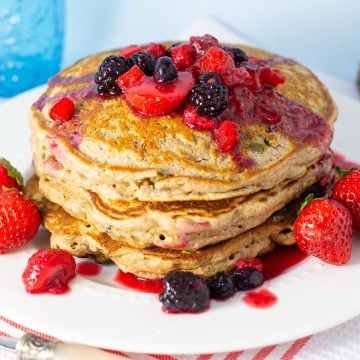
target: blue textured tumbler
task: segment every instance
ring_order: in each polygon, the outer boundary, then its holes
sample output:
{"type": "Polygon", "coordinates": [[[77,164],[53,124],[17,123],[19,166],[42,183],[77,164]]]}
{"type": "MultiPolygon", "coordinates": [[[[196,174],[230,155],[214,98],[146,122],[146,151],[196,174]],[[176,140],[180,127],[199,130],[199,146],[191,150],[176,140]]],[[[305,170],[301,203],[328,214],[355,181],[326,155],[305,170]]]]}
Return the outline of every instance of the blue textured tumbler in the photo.
{"type": "Polygon", "coordinates": [[[64,5],[63,0],[0,0],[0,96],[5,97],[9,97],[40,84],[47,82],[48,78],[55,74],[60,69],[63,43],[64,13],[64,5]]]}

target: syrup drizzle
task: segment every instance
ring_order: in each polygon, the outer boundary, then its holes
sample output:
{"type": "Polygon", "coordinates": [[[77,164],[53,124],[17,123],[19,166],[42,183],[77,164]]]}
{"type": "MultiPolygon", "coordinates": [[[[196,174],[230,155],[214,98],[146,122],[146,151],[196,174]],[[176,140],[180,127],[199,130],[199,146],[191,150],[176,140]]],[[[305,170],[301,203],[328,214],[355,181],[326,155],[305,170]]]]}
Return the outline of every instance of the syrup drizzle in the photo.
{"type": "Polygon", "coordinates": [[[163,288],[163,283],[162,279],[146,279],[135,275],[131,273],[126,273],[119,269],[116,274],[114,281],[123,286],[136,290],[144,292],[153,293],[158,294],[162,292],[163,288]]]}

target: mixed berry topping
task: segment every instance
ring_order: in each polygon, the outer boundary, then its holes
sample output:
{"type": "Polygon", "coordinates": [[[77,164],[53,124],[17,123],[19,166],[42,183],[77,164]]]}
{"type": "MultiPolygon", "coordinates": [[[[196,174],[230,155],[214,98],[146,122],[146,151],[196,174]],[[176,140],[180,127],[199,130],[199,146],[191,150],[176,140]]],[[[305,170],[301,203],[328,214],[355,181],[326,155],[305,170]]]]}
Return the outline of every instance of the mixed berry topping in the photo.
{"type": "Polygon", "coordinates": [[[184,69],[189,67],[195,62],[196,54],[195,48],[190,44],[183,43],[181,44],[176,44],[169,48],[168,51],[169,56],[171,57],[175,65],[178,69],[184,69]]]}
{"type": "Polygon", "coordinates": [[[237,47],[223,47],[223,51],[224,50],[229,53],[232,54],[234,62],[236,67],[240,66],[243,62],[248,61],[248,58],[246,52],[241,49],[237,47]]]}
{"type": "Polygon", "coordinates": [[[131,55],[129,60],[132,65],[137,65],[145,75],[150,76],[153,74],[155,66],[155,62],[156,60],[154,56],[154,55],[148,53],[142,52],[138,52],[132,55],[131,55]]]}
{"type": "Polygon", "coordinates": [[[178,76],[176,68],[171,58],[166,56],[164,56],[157,59],[155,64],[155,68],[153,74],[155,82],[161,84],[172,82],[176,80],[178,76]]]}
{"type": "Polygon", "coordinates": [[[207,286],[209,287],[210,293],[210,297],[213,299],[222,300],[226,299],[230,297],[234,294],[236,289],[235,290],[234,284],[232,278],[229,274],[222,272],[208,279],[207,280],[207,286]]]}
{"type": "Polygon", "coordinates": [[[255,268],[253,267],[243,267],[245,268],[236,269],[233,273],[233,281],[235,286],[238,290],[243,291],[254,289],[262,285],[264,280],[263,273],[255,268]]]}
{"type": "Polygon", "coordinates": [[[209,306],[210,300],[210,292],[204,279],[190,272],[176,271],[171,271],[165,276],[163,283],[164,289],[159,298],[165,310],[172,312],[197,312],[205,310],[209,306]]]}
{"type": "Polygon", "coordinates": [[[98,84],[97,90],[100,95],[110,94],[111,95],[115,95],[121,93],[121,90],[116,83],[117,78],[124,73],[130,69],[131,64],[124,56],[118,56],[112,55],[107,57],[106,57],[100,65],[98,71],[95,75],[95,83],[98,84]]]}

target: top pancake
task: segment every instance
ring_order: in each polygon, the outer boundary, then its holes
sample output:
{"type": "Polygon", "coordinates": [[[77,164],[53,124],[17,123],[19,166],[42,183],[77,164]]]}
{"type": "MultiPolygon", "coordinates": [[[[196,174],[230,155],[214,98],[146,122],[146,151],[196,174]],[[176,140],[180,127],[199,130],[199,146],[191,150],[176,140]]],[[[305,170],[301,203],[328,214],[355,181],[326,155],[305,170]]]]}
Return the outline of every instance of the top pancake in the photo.
{"type": "Polygon", "coordinates": [[[110,54],[116,54],[117,50],[99,54],[81,60],[51,80],[47,90],[32,107],[30,123],[34,141],[46,149],[49,157],[43,161],[51,159],[64,168],[67,180],[107,197],[118,199],[137,199],[147,201],[206,200],[220,199],[251,194],[263,189],[269,189],[286,179],[297,179],[304,175],[307,168],[319,160],[328,148],[332,138],[331,126],[336,118],[337,110],[327,90],[314,74],[301,65],[266,52],[242,46],[247,53],[263,59],[271,59],[271,65],[280,68],[286,77],[286,83],[276,88],[280,94],[303,105],[322,116],[325,121],[320,130],[304,123],[300,135],[290,136],[274,127],[270,131],[266,124],[244,124],[240,131],[239,152],[256,162],[255,166],[242,168],[234,162],[231,154],[219,151],[209,132],[193,130],[184,125],[181,114],[145,118],[134,113],[128,105],[123,96],[108,97],[104,98],[97,96],[93,76],[102,60],[110,54]],[[77,114],[73,120],[55,128],[47,112],[63,95],[75,100],[77,114]],[[260,144],[262,151],[258,151],[254,144],[260,144]],[[312,142],[303,140],[309,135],[312,142]]]}

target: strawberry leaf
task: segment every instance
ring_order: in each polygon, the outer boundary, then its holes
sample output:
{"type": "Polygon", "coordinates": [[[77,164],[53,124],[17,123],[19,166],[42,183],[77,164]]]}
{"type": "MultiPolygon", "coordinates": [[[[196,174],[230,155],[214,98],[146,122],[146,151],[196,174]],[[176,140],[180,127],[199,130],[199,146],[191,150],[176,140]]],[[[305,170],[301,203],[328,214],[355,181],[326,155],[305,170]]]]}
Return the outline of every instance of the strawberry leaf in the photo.
{"type": "Polygon", "coordinates": [[[336,170],[340,178],[342,178],[348,175],[354,171],[359,169],[355,167],[350,168],[349,170],[345,170],[338,166],[337,165],[336,170]]]}
{"type": "Polygon", "coordinates": [[[7,169],[8,175],[8,176],[16,179],[17,183],[21,186],[23,186],[23,178],[20,172],[14,167],[13,167],[9,161],[3,158],[0,158],[0,163],[7,169]]]}
{"type": "Polygon", "coordinates": [[[298,214],[308,205],[313,201],[315,197],[313,193],[311,193],[307,195],[301,204],[298,211],[298,214]]]}

